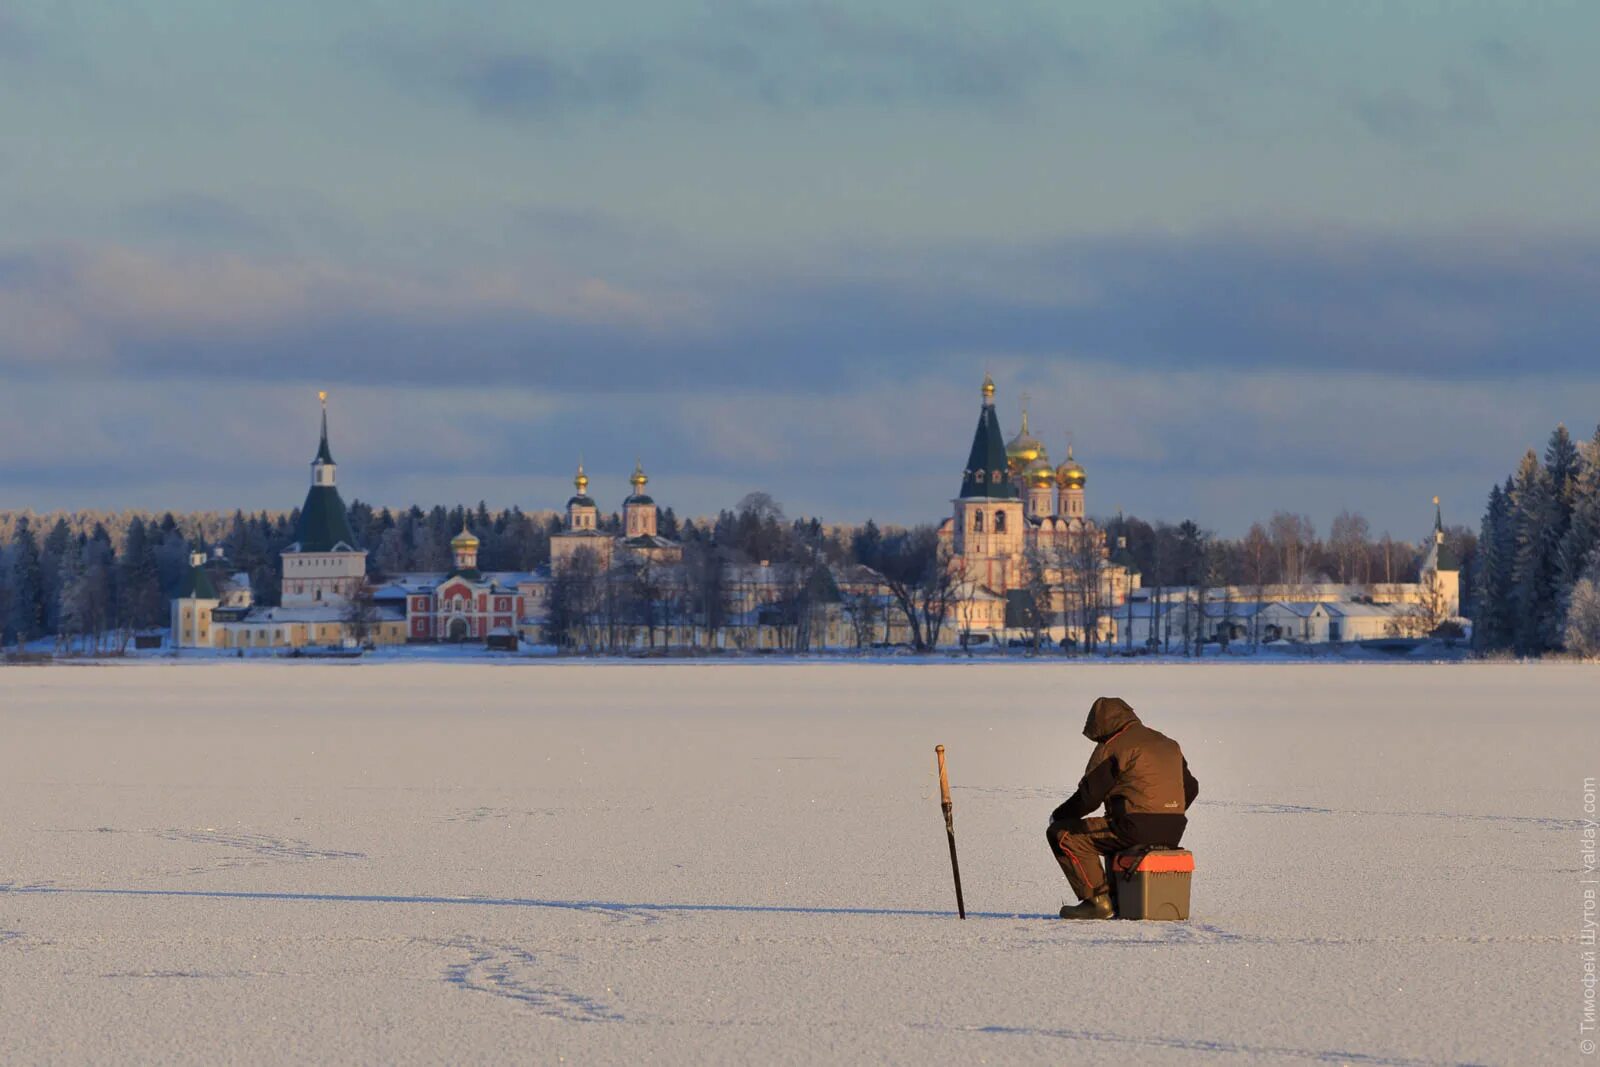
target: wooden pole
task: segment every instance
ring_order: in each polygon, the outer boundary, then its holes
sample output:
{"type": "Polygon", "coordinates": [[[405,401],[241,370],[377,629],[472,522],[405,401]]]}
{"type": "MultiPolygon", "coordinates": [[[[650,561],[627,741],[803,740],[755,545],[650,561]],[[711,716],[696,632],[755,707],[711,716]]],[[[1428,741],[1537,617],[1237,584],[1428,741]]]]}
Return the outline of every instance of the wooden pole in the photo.
{"type": "Polygon", "coordinates": [[[953,826],[953,809],[946,767],[944,745],[936,745],[936,753],[941,795],[941,804],[947,835],[959,916],[963,921],[965,917],[964,903],[953,826]]]}

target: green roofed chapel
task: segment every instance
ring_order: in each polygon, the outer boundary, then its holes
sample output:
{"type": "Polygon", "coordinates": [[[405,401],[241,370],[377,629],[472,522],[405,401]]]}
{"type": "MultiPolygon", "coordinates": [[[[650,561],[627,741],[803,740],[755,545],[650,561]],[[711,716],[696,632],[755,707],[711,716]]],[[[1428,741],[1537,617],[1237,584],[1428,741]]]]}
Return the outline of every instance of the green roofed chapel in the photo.
{"type": "Polygon", "coordinates": [[[322,404],[321,436],[317,453],[311,464],[311,484],[300,513],[295,542],[284,551],[281,603],[285,608],[344,605],[363,584],[366,577],[366,552],[357,546],[336,481],[336,466],[330,452],[327,419],[327,393],[318,394],[322,404]]]}
{"type": "Polygon", "coordinates": [[[212,632],[215,626],[247,615],[252,605],[252,593],[248,574],[234,573],[218,546],[210,555],[198,549],[190,553],[190,567],[183,577],[176,596],[171,603],[171,639],[175,647],[199,647],[213,644],[212,632]]]}

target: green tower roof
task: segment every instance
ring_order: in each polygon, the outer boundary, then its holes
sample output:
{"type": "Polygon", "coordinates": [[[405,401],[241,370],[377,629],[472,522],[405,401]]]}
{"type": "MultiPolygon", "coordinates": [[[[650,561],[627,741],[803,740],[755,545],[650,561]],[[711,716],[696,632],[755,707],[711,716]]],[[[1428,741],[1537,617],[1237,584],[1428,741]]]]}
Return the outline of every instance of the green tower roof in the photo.
{"type": "Polygon", "coordinates": [[[992,384],[986,380],[983,405],[961,484],[960,497],[968,498],[1016,499],[1017,491],[1010,478],[1005,445],[992,400],[992,384]]]}
{"type": "Polygon", "coordinates": [[[332,552],[341,543],[351,550],[356,548],[356,539],[349,524],[345,506],[336,488],[330,485],[313,485],[309,490],[299,518],[296,539],[300,552],[332,552]]]}
{"type": "Polygon", "coordinates": [[[199,599],[215,600],[219,598],[215,584],[205,563],[190,568],[179,588],[179,598],[186,599],[192,597],[199,599]]]}

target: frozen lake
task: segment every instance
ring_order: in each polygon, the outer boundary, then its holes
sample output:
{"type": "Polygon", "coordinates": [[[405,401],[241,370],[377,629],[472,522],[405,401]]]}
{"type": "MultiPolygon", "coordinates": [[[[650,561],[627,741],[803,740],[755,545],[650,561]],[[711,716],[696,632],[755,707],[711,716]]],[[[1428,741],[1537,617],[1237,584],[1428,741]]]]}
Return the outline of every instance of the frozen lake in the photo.
{"type": "Polygon", "coordinates": [[[1579,1061],[1582,782],[1600,771],[1595,745],[1600,669],[1571,666],[1331,666],[971,664],[237,664],[0,669],[0,1062],[155,1061],[889,1062],[1518,1064],[1579,1061]],[[1203,789],[1186,840],[1198,863],[1191,923],[1064,923],[1050,917],[1069,892],[1042,839],[1048,812],[1071,791],[1091,747],[1078,733],[1090,700],[1118,694],[1183,745],[1203,789]],[[956,920],[932,755],[947,745],[969,919],[956,920]]]}

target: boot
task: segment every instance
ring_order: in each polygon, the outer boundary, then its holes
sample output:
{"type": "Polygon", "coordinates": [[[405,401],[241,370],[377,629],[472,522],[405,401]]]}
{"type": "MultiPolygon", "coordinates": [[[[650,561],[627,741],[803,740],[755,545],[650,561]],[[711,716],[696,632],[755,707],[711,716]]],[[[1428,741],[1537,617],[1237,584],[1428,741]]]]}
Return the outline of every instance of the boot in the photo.
{"type": "Polygon", "coordinates": [[[1104,920],[1116,918],[1115,911],[1108,892],[1102,892],[1090,898],[1072,906],[1064,905],[1060,911],[1060,918],[1065,919],[1079,919],[1104,920]]]}

